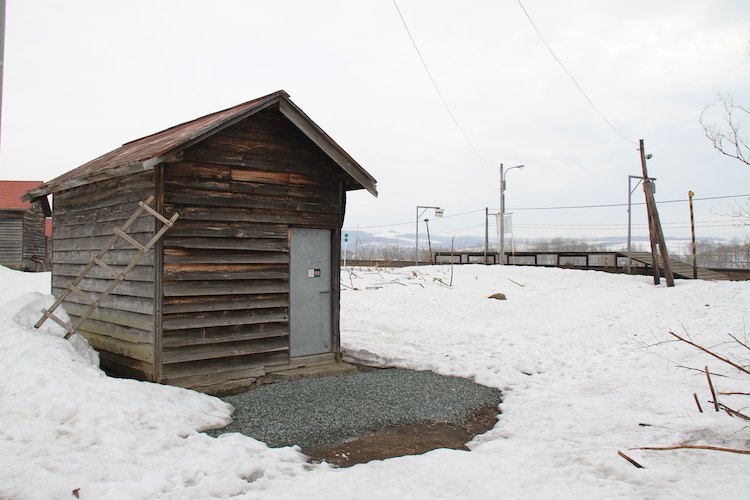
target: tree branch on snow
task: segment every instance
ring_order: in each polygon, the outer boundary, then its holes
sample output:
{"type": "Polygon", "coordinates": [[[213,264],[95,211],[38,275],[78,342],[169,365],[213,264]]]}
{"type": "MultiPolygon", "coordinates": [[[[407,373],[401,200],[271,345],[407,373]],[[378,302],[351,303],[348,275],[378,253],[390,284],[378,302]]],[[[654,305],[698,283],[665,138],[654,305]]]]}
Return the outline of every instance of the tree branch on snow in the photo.
{"type": "Polygon", "coordinates": [[[732,409],[721,403],[717,402],[718,406],[731,416],[738,417],[745,420],[750,420],[750,417],[738,411],[732,409]]]}
{"type": "Polygon", "coordinates": [[[644,468],[643,466],[622,452],[622,451],[618,450],[617,453],[619,456],[626,460],[637,468],[644,468]]]}
{"type": "Polygon", "coordinates": [[[742,372],[750,375],[750,370],[747,369],[733,362],[726,358],[721,356],[706,348],[684,338],[671,331],[668,333],[673,336],[679,340],[688,344],[732,366],[742,372]]]}
{"type": "Polygon", "coordinates": [[[629,448],[633,450],[665,451],[683,449],[694,449],[718,451],[742,454],[750,454],[750,450],[730,448],[721,447],[704,445],[675,445],[677,446],[657,447],[645,447],[629,448]]]}
{"type": "Polygon", "coordinates": [[[715,412],[719,412],[719,406],[713,384],[710,377],[709,371],[707,365],[704,369],[706,376],[708,384],[712,397],[712,402],[715,408],[715,412]]]}
{"type": "Polygon", "coordinates": [[[738,339],[733,335],[731,334],[727,334],[738,343],[743,346],[747,349],[750,350],[750,345],[746,344],[748,343],[743,342],[738,339]]]}

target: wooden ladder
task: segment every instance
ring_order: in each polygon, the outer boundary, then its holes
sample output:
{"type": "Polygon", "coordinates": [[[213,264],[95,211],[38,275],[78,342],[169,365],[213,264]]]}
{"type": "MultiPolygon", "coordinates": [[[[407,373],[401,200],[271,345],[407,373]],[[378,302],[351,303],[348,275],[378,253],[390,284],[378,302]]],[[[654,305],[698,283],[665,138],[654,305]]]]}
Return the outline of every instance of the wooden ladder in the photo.
{"type": "Polygon", "coordinates": [[[114,229],[114,234],[104,247],[95,255],[91,259],[78,276],[70,283],[66,289],[56,300],[50,308],[42,310],[43,315],[34,326],[37,330],[48,318],[65,328],[67,332],[64,338],[67,339],[75,333],[78,329],[125,278],[125,277],[152,248],[168,229],[170,229],[178,218],[180,214],[175,213],[169,220],[149,206],[155,197],[151,195],[144,201],[139,201],[139,207],[123,225],[114,229]],[[149,213],[165,225],[144,245],[140,243],[125,232],[133,224],[144,211],[149,213]],[[131,261],[121,272],[106,264],[102,259],[106,253],[110,251],[119,238],[129,242],[138,252],[131,261]],[[86,292],[77,287],[80,283],[96,265],[110,273],[114,280],[98,298],[94,298],[86,292]],[[84,313],[74,324],[70,324],[53,313],[71,293],[76,293],[89,307],[84,313]]]}

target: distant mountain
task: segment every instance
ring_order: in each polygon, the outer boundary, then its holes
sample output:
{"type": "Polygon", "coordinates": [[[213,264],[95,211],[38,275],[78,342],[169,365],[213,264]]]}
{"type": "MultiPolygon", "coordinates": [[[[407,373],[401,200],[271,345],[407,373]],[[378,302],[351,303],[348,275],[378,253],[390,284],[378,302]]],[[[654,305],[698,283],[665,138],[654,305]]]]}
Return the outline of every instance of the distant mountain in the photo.
{"type": "MultiPolygon", "coordinates": [[[[391,230],[375,233],[360,230],[358,231],[348,231],[348,242],[342,241],[342,251],[345,247],[348,258],[376,259],[387,258],[393,260],[409,260],[414,258],[415,238],[414,233],[404,233],[391,230]]],[[[628,240],[623,236],[605,236],[594,239],[563,238],[559,237],[524,239],[515,239],[512,244],[516,250],[536,250],[540,251],[571,250],[626,250],[628,240]]],[[[471,235],[451,237],[440,235],[431,235],[430,239],[433,251],[443,251],[453,249],[457,251],[474,250],[482,250],[485,245],[484,237],[471,235]]],[[[690,245],[690,239],[672,237],[666,237],[670,249],[682,254],[690,245]]],[[[649,238],[644,236],[633,236],[630,243],[641,249],[648,246],[649,238]]],[[[428,245],[426,232],[419,231],[419,245],[421,253],[427,251],[428,245]]],[[[496,247],[495,235],[491,234],[489,242],[490,251],[495,251],[496,247]]],[[[701,238],[701,241],[721,242],[726,240],[721,238],[701,238]]],[[[511,240],[506,240],[507,251],[510,251],[511,240]]]]}

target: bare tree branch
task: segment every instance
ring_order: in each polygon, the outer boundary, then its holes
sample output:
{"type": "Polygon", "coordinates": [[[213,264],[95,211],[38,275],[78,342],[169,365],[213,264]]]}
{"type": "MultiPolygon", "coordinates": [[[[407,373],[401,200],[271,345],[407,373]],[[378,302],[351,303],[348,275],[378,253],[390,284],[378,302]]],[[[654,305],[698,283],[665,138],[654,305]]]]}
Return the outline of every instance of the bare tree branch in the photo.
{"type": "Polygon", "coordinates": [[[730,337],[735,340],[735,341],[749,350],[750,350],[750,345],[749,345],[746,343],[739,340],[738,338],[731,334],[729,334],[730,337]]]}
{"type": "Polygon", "coordinates": [[[695,347],[718,359],[732,366],[740,371],[750,375],[750,370],[747,369],[717,354],[704,347],[694,343],[670,331],[669,333],[673,336],[679,340],[695,347]]]}
{"type": "Polygon", "coordinates": [[[663,451],[683,449],[697,449],[706,450],[719,451],[742,454],[750,454],[750,450],[720,447],[703,445],[676,445],[678,446],[658,447],[647,447],[629,448],[632,450],[642,450],[663,451]]]}
{"type": "Polygon", "coordinates": [[[742,122],[750,116],[750,112],[745,107],[735,104],[730,94],[724,95],[719,94],[718,100],[705,108],[701,113],[699,120],[705,135],[717,151],[729,157],[736,159],[750,166],[750,147],[747,139],[742,136],[741,131],[742,122]],[[721,124],[719,125],[709,119],[708,114],[715,114],[720,113],[721,124]]]}

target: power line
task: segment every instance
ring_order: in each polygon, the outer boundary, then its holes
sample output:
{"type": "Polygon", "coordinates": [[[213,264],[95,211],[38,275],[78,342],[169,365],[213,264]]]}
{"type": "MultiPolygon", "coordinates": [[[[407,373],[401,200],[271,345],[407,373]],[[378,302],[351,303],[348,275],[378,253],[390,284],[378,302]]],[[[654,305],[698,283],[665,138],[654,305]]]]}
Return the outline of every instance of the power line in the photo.
{"type": "MultiPolygon", "coordinates": [[[[531,207],[509,208],[508,211],[541,210],[557,210],[580,209],[598,208],[627,207],[628,203],[620,203],[618,204],[597,204],[585,205],[563,206],[531,207]]],[[[349,230],[364,229],[373,229],[409,225],[414,225],[414,220],[410,220],[412,221],[366,226],[348,226],[343,229],[349,230]]],[[[727,195],[707,197],[694,197],[692,201],[705,201],[723,199],[750,197],[750,194],[736,194],[734,195],[727,195]]],[[[484,208],[451,215],[444,216],[443,219],[453,218],[476,213],[484,212],[484,208]]],[[[657,205],[661,204],[680,203],[689,202],[688,198],[679,199],[656,201],[657,205]]],[[[645,202],[633,202],[631,206],[645,205],[645,202]]],[[[520,227],[517,223],[515,227],[520,227]]]]}
{"type": "Polygon", "coordinates": [[[522,3],[521,0],[517,0],[517,2],[521,8],[544,45],[555,60],[575,85],[579,91],[594,110],[607,125],[617,134],[626,141],[634,145],[638,145],[635,142],[629,139],[618,130],[605,116],[597,107],[585,92],[579,83],[554,52],[522,3]]]}
{"type": "MultiPolygon", "coordinates": [[[[389,224],[385,224],[366,226],[352,226],[343,228],[349,230],[364,229],[370,229],[388,227],[408,225],[414,224],[414,220],[406,222],[401,222],[389,224]]],[[[477,213],[484,212],[484,209],[478,209],[451,215],[443,216],[442,219],[448,219],[462,216],[477,213]]],[[[434,221],[435,219],[429,219],[434,221]]]]}
{"type": "MultiPolygon", "coordinates": [[[[564,206],[532,207],[509,208],[508,211],[539,210],[556,210],[579,209],[598,208],[621,207],[625,207],[629,205],[626,203],[619,203],[617,204],[606,204],[586,205],[564,206]]],[[[693,198],[693,201],[701,201],[733,198],[750,197],[750,194],[739,194],[737,195],[730,195],[710,197],[693,198]]],[[[682,199],[663,200],[655,202],[658,204],[681,203],[690,201],[686,198],[682,199]]],[[[635,202],[630,205],[645,205],[645,202],[635,202]]]]}
{"type": "Polygon", "coordinates": [[[392,0],[403,25],[420,60],[428,76],[440,99],[447,112],[467,143],[479,159],[489,166],[494,166],[482,156],[475,147],[459,123],[450,109],[427,65],[419,49],[397,4],[396,0],[392,0]]]}

